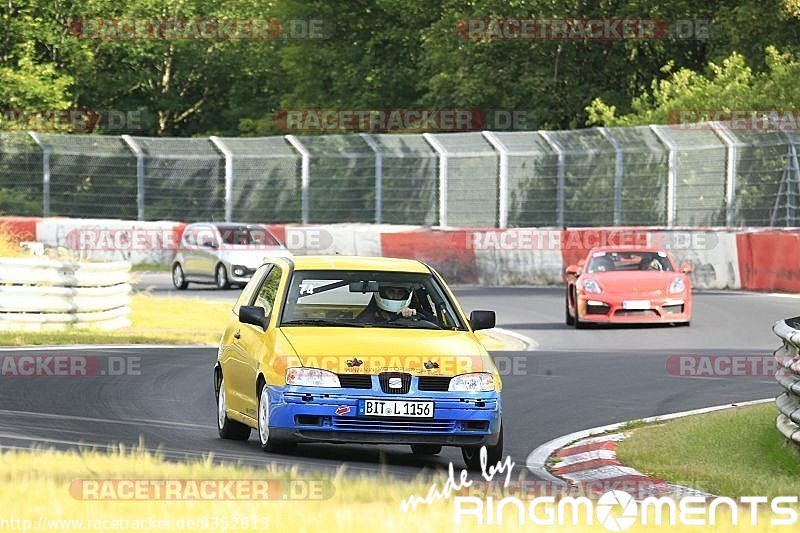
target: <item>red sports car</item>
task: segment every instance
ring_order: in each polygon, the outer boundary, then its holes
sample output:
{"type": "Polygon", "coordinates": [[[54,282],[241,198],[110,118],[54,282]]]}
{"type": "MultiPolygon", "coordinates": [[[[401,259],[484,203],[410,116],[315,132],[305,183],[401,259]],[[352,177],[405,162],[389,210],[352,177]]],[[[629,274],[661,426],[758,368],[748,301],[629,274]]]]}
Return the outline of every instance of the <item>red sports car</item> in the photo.
{"type": "Polygon", "coordinates": [[[691,284],[688,275],[691,271],[691,265],[683,262],[678,270],[673,259],[666,251],[654,248],[637,248],[601,247],[590,250],[586,258],[567,268],[565,277],[567,285],[566,302],[566,323],[580,329],[591,323],[665,323],[690,325],[692,306],[691,284]]]}

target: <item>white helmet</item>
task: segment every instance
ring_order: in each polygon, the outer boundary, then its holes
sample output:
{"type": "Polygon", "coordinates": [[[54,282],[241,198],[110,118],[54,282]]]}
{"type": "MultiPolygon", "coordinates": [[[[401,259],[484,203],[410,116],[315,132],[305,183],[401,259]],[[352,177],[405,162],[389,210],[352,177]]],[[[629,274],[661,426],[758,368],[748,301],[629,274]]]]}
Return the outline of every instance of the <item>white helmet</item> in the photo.
{"type": "Polygon", "coordinates": [[[407,287],[400,284],[394,284],[388,283],[380,285],[379,290],[375,295],[376,303],[381,310],[393,313],[397,313],[410,304],[412,295],[411,290],[407,287]]]}

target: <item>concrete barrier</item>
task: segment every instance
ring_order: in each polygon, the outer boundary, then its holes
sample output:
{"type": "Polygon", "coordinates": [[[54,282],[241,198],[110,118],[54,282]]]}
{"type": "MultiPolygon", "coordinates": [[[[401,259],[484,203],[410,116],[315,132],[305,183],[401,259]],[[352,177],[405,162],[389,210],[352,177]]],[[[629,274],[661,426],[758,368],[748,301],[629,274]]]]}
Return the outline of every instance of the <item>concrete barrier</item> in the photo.
{"type": "MultiPolygon", "coordinates": [[[[434,266],[449,280],[456,283],[560,285],[563,281],[563,269],[583,257],[592,246],[610,244],[659,246],[671,252],[678,262],[687,261],[693,264],[693,287],[701,289],[737,289],[800,292],[800,268],[793,259],[800,254],[800,230],[687,228],[675,229],[634,227],[549,229],[531,228],[498,229],[444,228],[411,226],[359,224],[302,225],[292,224],[268,224],[268,228],[295,254],[335,254],[417,258],[434,266]]],[[[63,246],[92,261],[128,261],[133,264],[170,265],[186,224],[172,221],[147,222],[115,220],[87,220],[60,218],[0,217],[0,227],[4,224],[21,234],[33,232],[32,237],[48,246],[63,246]]]]}

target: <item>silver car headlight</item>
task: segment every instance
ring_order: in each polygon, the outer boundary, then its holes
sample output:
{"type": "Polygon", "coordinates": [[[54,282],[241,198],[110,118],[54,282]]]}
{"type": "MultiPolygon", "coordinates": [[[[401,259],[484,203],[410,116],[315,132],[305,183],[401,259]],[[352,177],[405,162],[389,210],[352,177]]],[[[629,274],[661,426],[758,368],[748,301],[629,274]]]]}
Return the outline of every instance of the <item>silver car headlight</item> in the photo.
{"type": "Polygon", "coordinates": [[[602,290],[598,283],[591,279],[587,279],[582,282],[582,286],[585,291],[589,293],[600,294],[602,290]]]}
{"type": "Polygon", "coordinates": [[[474,392],[495,391],[495,383],[493,375],[489,373],[480,372],[478,373],[470,373],[458,375],[451,379],[448,390],[452,392],[474,392]]]}
{"type": "Polygon", "coordinates": [[[286,385],[321,387],[340,387],[340,382],[337,375],[329,371],[315,368],[301,367],[291,367],[286,370],[286,385]]]}
{"type": "Polygon", "coordinates": [[[683,278],[678,277],[673,280],[669,288],[669,293],[674,294],[685,292],[686,286],[685,282],[683,278]]]}

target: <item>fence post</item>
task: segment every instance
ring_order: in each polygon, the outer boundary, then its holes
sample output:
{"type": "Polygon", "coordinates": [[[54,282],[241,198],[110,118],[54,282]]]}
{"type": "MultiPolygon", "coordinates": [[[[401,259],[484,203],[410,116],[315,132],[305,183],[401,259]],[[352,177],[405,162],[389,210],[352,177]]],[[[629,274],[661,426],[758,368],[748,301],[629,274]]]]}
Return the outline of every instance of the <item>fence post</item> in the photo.
{"type": "Polygon", "coordinates": [[[557,226],[562,228],[565,227],[565,163],[566,165],[564,150],[550,137],[548,132],[541,130],[537,132],[548,144],[557,155],[557,226]]]}
{"type": "Polygon", "coordinates": [[[503,229],[507,228],[508,223],[509,193],[509,152],[506,147],[493,131],[482,131],[483,135],[487,140],[499,154],[498,193],[498,227],[503,229]]]}
{"type": "Polygon", "coordinates": [[[654,125],[650,125],[651,130],[656,136],[668,149],[668,171],[667,194],[667,227],[672,227],[675,225],[676,213],[676,196],[677,170],[677,148],[674,143],[664,136],[659,130],[658,126],[654,125]]]}
{"type": "Polygon", "coordinates": [[[614,213],[613,218],[615,227],[621,225],[622,221],[622,195],[623,179],[624,163],[623,159],[624,155],[619,143],[605,127],[599,127],[598,130],[613,147],[615,151],[615,168],[614,191],[614,213]]]}
{"type": "Polygon", "coordinates": [[[375,204],[374,202],[375,220],[375,224],[381,224],[383,219],[382,212],[382,184],[383,178],[382,171],[383,167],[382,154],[378,145],[370,135],[365,133],[360,133],[361,137],[375,154],[375,204]]]}
{"type": "Polygon", "coordinates": [[[285,138],[295,149],[301,156],[301,220],[302,224],[309,224],[309,200],[310,168],[310,153],[295,135],[286,135],[285,138]]]}
{"type": "Polygon", "coordinates": [[[222,139],[216,136],[210,136],[209,139],[222,154],[225,160],[225,172],[224,176],[225,198],[225,222],[232,222],[233,184],[233,153],[224,143],[222,139]]]}
{"type": "Polygon", "coordinates": [[[725,143],[727,148],[726,155],[726,226],[730,227],[734,225],[734,216],[736,177],[738,161],[738,149],[741,143],[737,142],[731,133],[724,124],[716,121],[712,121],[708,123],[712,129],[725,143]]]}
{"type": "Polygon", "coordinates": [[[144,220],[145,214],[145,202],[144,171],[144,154],[141,148],[130,135],[121,135],[122,139],[136,156],[137,160],[137,200],[138,220],[144,220]]]}
{"type": "Polygon", "coordinates": [[[448,156],[445,149],[438,140],[429,133],[423,133],[423,137],[435,151],[439,157],[439,226],[447,226],[447,198],[448,176],[448,156]]]}
{"type": "Polygon", "coordinates": [[[30,131],[29,134],[34,141],[41,149],[43,158],[42,161],[43,194],[42,205],[43,217],[48,217],[50,214],[50,181],[51,177],[50,168],[50,149],[42,140],[37,132],[30,131]]]}

